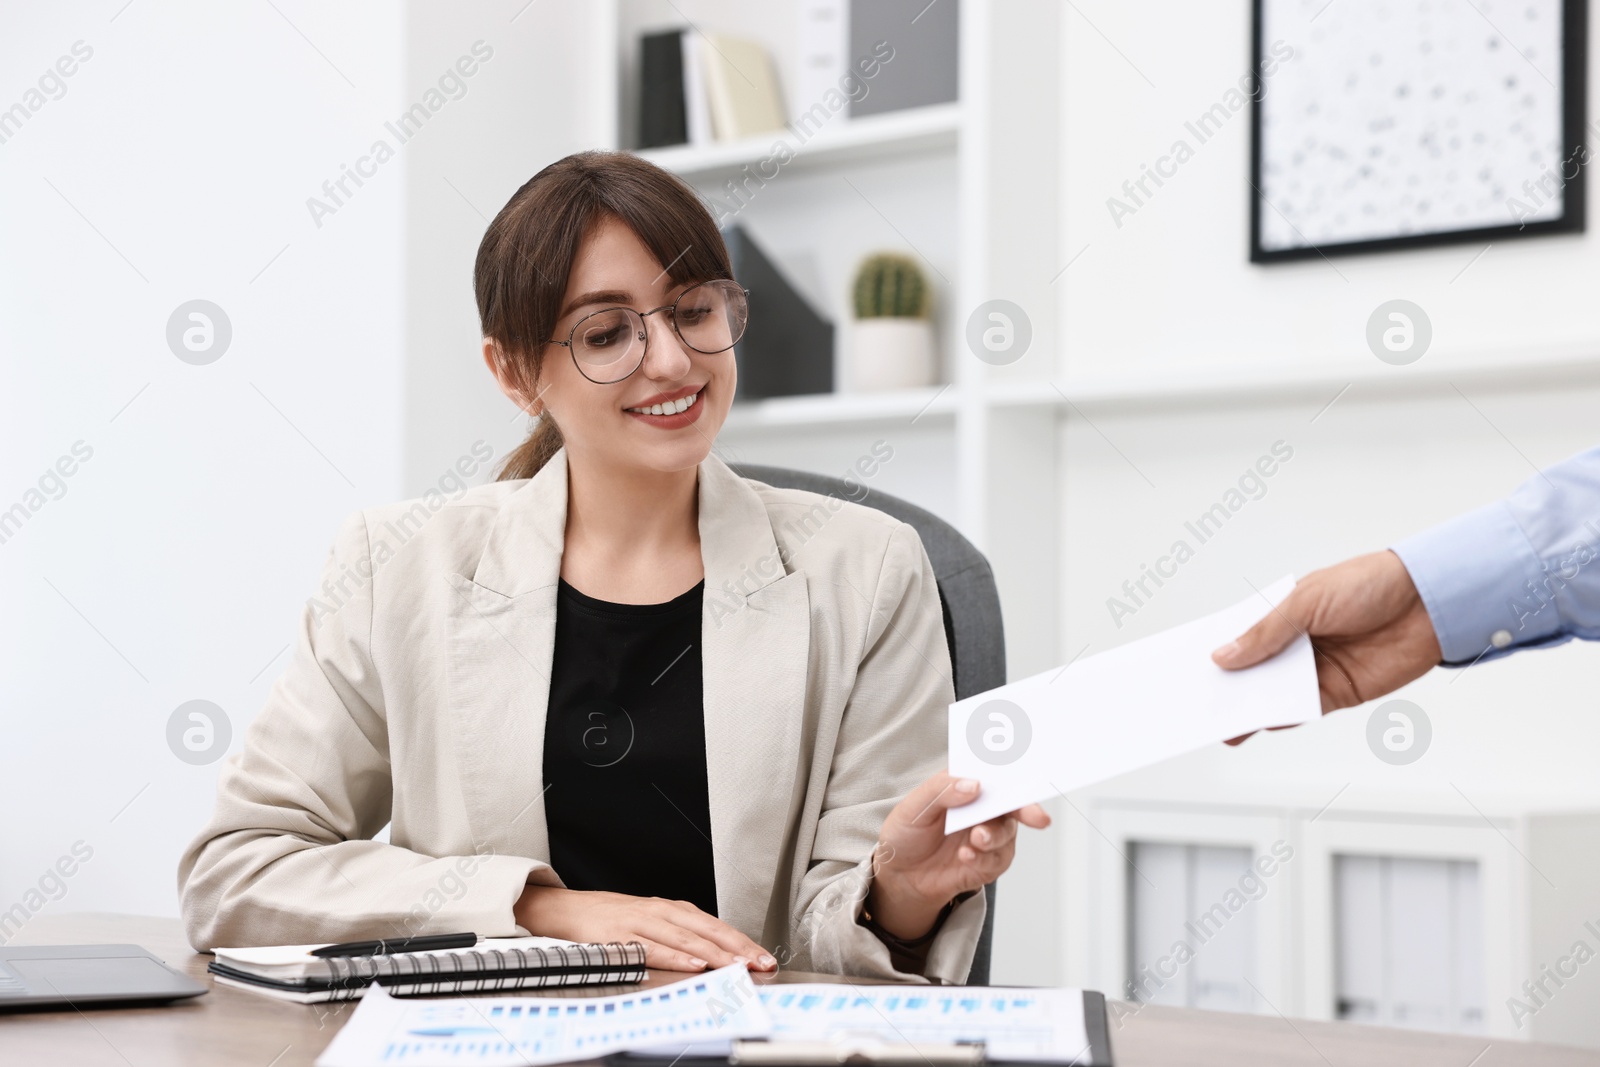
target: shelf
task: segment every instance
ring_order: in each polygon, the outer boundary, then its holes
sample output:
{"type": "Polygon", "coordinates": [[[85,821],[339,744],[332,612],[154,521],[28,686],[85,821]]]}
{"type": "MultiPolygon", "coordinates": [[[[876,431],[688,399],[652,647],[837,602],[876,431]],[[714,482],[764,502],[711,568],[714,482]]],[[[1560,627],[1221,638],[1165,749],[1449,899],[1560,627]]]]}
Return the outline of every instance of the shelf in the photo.
{"type": "Polygon", "coordinates": [[[1350,386],[1360,386],[1366,395],[1415,393],[1455,385],[1468,388],[1530,389],[1600,382],[1600,351],[1589,343],[1524,352],[1516,360],[1506,359],[1503,350],[1441,353],[1412,366],[1393,367],[1364,356],[1344,361],[1321,360],[1296,366],[1257,366],[1213,363],[1165,368],[1157,367],[1125,375],[1065,374],[1052,380],[991,383],[984,391],[984,401],[990,409],[1038,406],[1076,407],[1089,410],[1197,406],[1331,397],[1350,386]]]}
{"type": "Polygon", "coordinates": [[[785,170],[844,165],[875,159],[924,152],[953,150],[957,144],[961,120],[960,104],[944,104],[881,114],[852,120],[841,111],[807,137],[795,129],[794,125],[736,141],[636,150],[637,155],[690,181],[720,178],[769,161],[768,170],[779,163],[773,159],[775,146],[783,141],[795,156],[781,167],[785,170]]]}
{"type": "MultiPolygon", "coordinates": [[[[1464,388],[1535,389],[1558,385],[1600,384],[1600,355],[1590,345],[1528,353],[1515,362],[1481,353],[1443,355],[1413,367],[1389,367],[1373,361],[1321,362],[1288,368],[1211,365],[1138,375],[1061,376],[1054,380],[990,383],[982,391],[981,405],[995,413],[1023,408],[1055,408],[1093,412],[1331,398],[1352,386],[1360,386],[1366,395],[1414,393],[1453,385],[1464,388]]],[[[735,404],[726,425],[734,431],[779,428],[843,426],[916,421],[926,424],[951,420],[962,403],[963,387],[950,385],[880,393],[808,395],[735,404]]]]}
{"type": "MultiPolygon", "coordinates": [[[[869,393],[816,394],[735,403],[725,426],[733,431],[748,430],[862,425],[882,423],[915,423],[925,425],[950,422],[960,406],[964,387],[950,384],[919,388],[869,393]]],[[[992,407],[1051,407],[1063,404],[1062,396],[1047,381],[992,388],[985,392],[983,401],[992,407]]]]}
{"type": "Polygon", "coordinates": [[[990,395],[990,403],[1064,402],[1061,392],[1076,406],[1089,408],[1179,406],[1235,401],[1258,402],[1311,397],[1329,397],[1352,385],[1392,394],[1454,386],[1528,389],[1600,379],[1600,353],[1588,343],[1526,352],[1514,360],[1507,359],[1503,350],[1430,354],[1414,366],[1388,366],[1368,356],[1342,361],[1323,360],[1298,366],[1199,365],[1168,368],[1155,367],[1130,375],[1064,375],[1052,383],[1030,384],[990,395]]]}
{"type": "Polygon", "coordinates": [[[949,420],[957,407],[957,389],[952,386],[933,386],[924,388],[855,394],[822,394],[777,398],[735,403],[724,426],[733,431],[900,422],[927,425],[949,420]]]}

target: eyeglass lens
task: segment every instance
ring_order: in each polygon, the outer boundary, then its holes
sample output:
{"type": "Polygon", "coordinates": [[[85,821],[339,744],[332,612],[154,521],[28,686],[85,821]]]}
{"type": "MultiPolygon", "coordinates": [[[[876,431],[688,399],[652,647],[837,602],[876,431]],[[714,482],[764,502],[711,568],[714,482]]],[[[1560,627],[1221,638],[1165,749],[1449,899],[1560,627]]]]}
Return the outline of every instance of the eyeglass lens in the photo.
{"type": "MultiPolygon", "coordinates": [[[[727,351],[742,337],[749,312],[744,291],[735,282],[720,280],[697,285],[685,291],[667,312],[680,339],[689,348],[705,355],[727,351]]],[[[636,310],[617,308],[590,315],[579,323],[570,341],[573,355],[591,377],[626,376],[642,361],[647,335],[643,319],[636,310]]]]}

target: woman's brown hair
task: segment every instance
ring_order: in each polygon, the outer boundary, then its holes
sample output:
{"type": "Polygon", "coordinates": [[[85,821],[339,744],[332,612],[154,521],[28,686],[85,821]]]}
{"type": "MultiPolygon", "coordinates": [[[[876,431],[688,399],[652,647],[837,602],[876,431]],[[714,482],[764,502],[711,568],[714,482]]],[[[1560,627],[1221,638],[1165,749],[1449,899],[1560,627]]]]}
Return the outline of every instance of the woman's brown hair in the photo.
{"type": "MultiPolygon", "coordinates": [[[[727,250],[715,222],[694,191],[678,177],[635,156],[620,152],[587,151],[570,155],[544,168],[519,189],[489,225],[475,260],[474,285],[483,336],[494,340],[511,376],[525,396],[533,396],[548,342],[559,318],[571,268],[582,240],[601,219],[612,216],[629,227],[665,268],[672,283],[682,285],[732,277],[727,250]]],[[[506,458],[499,479],[531,478],[563,445],[562,434],[546,410],[528,438],[506,458]]]]}

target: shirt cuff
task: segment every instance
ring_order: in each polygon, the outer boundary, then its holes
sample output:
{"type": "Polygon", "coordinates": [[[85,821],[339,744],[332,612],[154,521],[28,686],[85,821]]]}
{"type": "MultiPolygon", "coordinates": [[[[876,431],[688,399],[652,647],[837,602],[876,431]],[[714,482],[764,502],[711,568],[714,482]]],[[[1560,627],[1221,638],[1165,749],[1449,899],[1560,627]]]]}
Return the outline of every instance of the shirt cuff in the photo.
{"type": "Polygon", "coordinates": [[[960,898],[947,903],[929,930],[917,938],[902,938],[884,929],[866,909],[864,900],[858,923],[872,932],[888,948],[894,969],[906,973],[921,974],[926,963],[927,953],[960,898]]]}
{"type": "Polygon", "coordinates": [[[1391,547],[1408,571],[1424,603],[1439,642],[1445,666],[1460,666],[1504,655],[1521,648],[1564,640],[1559,610],[1545,584],[1545,570],[1538,554],[1504,502],[1495,502],[1403,540],[1391,547]]]}

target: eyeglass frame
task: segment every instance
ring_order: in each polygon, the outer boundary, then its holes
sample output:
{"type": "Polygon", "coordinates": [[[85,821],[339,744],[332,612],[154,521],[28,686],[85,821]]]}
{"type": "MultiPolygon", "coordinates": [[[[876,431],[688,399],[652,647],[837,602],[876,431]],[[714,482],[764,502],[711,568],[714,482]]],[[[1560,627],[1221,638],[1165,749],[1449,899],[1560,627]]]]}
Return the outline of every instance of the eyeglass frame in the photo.
{"type": "MultiPolygon", "coordinates": [[[[616,384],[627,379],[639,370],[648,354],[649,333],[648,323],[643,321],[649,316],[668,309],[675,310],[683,298],[698,288],[717,282],[730,282],[747,298],[750,292],[732,279],[708,279],[687,288],[672,302],[642,313],[630,307],[619,305],[598,309],[582,317],[572,325],[567,341],[549,340],[545,343],[566,347],[575,367],[585,379],[595,384],[616,384]],[[638,315],[644,328],[642,339],[644,343],[640,356],[634,367],[621,377],[603,382],[594,379],[588,375],[576,355],[573,344],[577,329],[590,318],[615,311],[627,311],[638,315]]],[[[695,347],[684,338],[674,315],[671,321],[671,329],[681,343],[694,352],[707,355],[720,354],[732,350],[739,341],[733,341],[728,347],[711,352],[706,352],[695,347]]]]}

